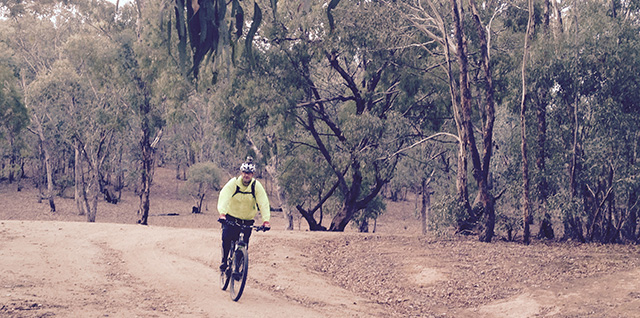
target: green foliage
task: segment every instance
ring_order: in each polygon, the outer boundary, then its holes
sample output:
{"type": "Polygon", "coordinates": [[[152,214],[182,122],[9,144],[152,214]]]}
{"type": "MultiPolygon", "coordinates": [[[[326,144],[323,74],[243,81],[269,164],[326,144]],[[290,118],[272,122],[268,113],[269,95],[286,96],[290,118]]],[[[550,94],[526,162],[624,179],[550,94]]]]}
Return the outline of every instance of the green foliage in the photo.
{"type": "MultiPolygon", "coordinates": [[[[331,194],[316,214],[331,215],[345,208],[347,198],[365,199],[381,183],[393,194],[415,190],[426,177],[434,176],[430,188],[445,200],[434,205],[436,229],[445,229],[460,217],[453,190],[457,145],[444,139],[395,153],[432,133],[456,131],[443,47],[426,33],[417,30],[397,3],[374,1],[289,2],[266,0],[249,3],[238,1],[208,1],[199,10],[211,29],[195,30],[186,1],[146,1],[141,17],[132,3],[116,11],[111,3],[49,0],[3,2],[0,23],[0,149],[4,161],[14,161],[6,171],[16,172],[20,159],[37,161],[38,141],[24,130],[30,118],[39,120],[56,160],[54,170],[61,171],[73,149],[72,141],[81,139],[90,153],[98,151],[101,138],[113,133],[104,168],[138,175],[140,135],[127,132],[147,121],[151,138],[164,127],[164,139],[156,150],[160,159],[183,167],[208,160],[225,169],[236,169],[236,154],[258,150],[276,170],[290,205],[313,209],[327,194],[331,194]],[[197,90],[188,69],[201,71],[197,90]],[[362,179],[360,187],[350,187],[362,179]]],[[[555,220],[580,219],[583,225],[593,217],[583,210],[586,188],[615,191],[614,214],[626,209],[638,187],[640,88],[636,78],[640,70],[640,43],[637,1],[617,1],[616,16],[605,2],[588,0],[561,7],[564,25],[562,30],[544,27],[542,2],[535,3],[536,28],[527,69],[527,130],[533,198],[541,199],[543,182],[555,220]],[[544,109],[546,116],[546,140],[539,144],[538,113],[544,109]],[[569,180],[574,157],[578,163],[574,194],[569,180]],[[546,167],[540,171],[536,161],[543,150],[546,167]]],[[[486,2],[479,12],[481,21],[491,29],[491,62],[496,105],[493,157],[490,172],[491,193],[503,195],[496,205],[499,226],[504,231],[518,231],[522,196],[519,101],[522,91],[520,68],[527,13],[520,1],[486,2]]],[[[480,130],[486,123],[484,86],[479,53],[469,55],[473,106],[471,121],[480,130]]],[[[479,36],[469,13],[463,16],[469,52],[478,52],[479,36]]],[[[356,213],[356,223],[379,214],[383,209],[377,196],[356,213]]],[[[449,1],[432,1],[433,9],[440,12],[446,27],[451,25],[449,1]]],[[[456,82],[459,74],[454,64],[452,77],[456,82]]]]}
{"type": "Polygon", "coordinates": [[[361,228],[364,222],[369,223],[369,220],[377,220],[386,210],[386,205],[382,196],[377,196],[367,204],[366,208],[359,211],[354,214],[352,227],[357,228],[361,228]]]}
{"type": "Polygon", "coordinates": [[[0,65],[0,139],[6,140],[7,139],[6,135],[16,137],[25,128],[28,123],[28,119],[27,110],[22,101],[22,97],[17,86],[18,80],[16,72],[6,65],[0,65]]]}
{"type": "Polygon", "coordinates": [[[214,190],[219,190],[221,181],[221,174],[219,170],[215,164],[211,162],[204,162],[195,164],[189,168],[187,183],[189,184],[198,185],[196,186],[214,190]]]}
{"type": "Polygon", "coordinates": [[[454,194],[446,194],[437,199],[431,207],[431,216],[428,222],[428,227],[430,232],[438,236],[448,236],[452,234],[457,221],[465,218],[467,214],[465,208],[454,194]]]}
{"type": "Polygon", "coordinates": [[[196,205],[200,211],[202,201],[211,190],[217,191],[221,189],[221,176],[222,174],[216,165],[211,162],[203,162],[192,165],[189,169],[188,177],[186,182],[181,190],[182,193],[190,196],[196,200],[196,205]]]}

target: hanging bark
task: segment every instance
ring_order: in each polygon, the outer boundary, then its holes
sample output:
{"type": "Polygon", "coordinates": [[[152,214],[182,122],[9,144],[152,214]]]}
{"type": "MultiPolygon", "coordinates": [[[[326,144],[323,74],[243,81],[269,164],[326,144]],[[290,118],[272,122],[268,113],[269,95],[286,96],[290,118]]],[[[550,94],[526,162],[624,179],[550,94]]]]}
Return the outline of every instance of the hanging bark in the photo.
{"type": "Polygon", "coordinates": [[[616,17],[617,19],[617,11],[618,7],[617,6],[617,2],[620,0],[611,0],[610,3],[610,7],[611,17],[615,19],[616,17]]]}

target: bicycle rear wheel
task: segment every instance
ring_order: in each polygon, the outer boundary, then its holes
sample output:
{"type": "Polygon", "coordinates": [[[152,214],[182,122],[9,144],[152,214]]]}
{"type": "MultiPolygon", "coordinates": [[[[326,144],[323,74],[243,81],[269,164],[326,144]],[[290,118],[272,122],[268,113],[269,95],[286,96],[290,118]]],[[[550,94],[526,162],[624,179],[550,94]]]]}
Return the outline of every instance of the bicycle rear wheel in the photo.
{"type": "Polygon", "coordinates": [[[236,253],[233,259],[233,265],[232,263],[233,272],[231,275],[230,289],[231,299],[234,301],[238,301],[242,295],[246,282],[247,278],[248,266],[248,253],[246,248],[238,248],[235,253],[236,253]]]}

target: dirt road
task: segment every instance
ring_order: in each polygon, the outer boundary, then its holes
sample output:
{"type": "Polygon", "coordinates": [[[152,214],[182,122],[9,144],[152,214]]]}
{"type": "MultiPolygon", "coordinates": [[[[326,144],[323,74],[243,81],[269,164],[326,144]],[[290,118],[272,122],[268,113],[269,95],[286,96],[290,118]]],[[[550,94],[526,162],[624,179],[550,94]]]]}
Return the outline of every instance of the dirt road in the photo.
{"type": "MultiPolygon", "coordinates": [[[[216,211],[208,210],[201,214],[191,214],[191,200],[180,197],[179,189],[184,181],[176,180],[174,170],[157,168],[150,226],[135,225],[139,200],[131,191],[124,192],[117,206],[100,201],[97,223],[86,223],[86,216],[78,215],[74,200],[68,197],[56,197],[57,212],[51,213],[46,202],[40,202],[37,189],[25,187],[18,192],[15,185],[0,185],[0,318],[35,317],[201,317],[205,318],[232,317],[365,317],[512,318],[545,317],[632,318],[640,315],[640,246],[581,244],[535,241],[530,245],[512,242],[479,243],[475,237],[432,238],[420,235],[420,227],[414,215],[415,201],[387,202],[387,210],[378,220],[375,234],[306,232],[302,221],[294,231],[284,231],[283,213],[272,213],[273,231],[254,234],[251,239],[249,280],[242,298],[236,304],[219,287],[220,234],[216,211]],[[179,216],[161,216],[177,212],[179,216]]],[[[216,196],[209,198],[209,206],[215,206],[216,196]]]]}
{"type": "Polygon", "coordinates": [[[316,233],[274,230],[252,236],[250,273],[247,288],[239,303],[231,301],[227,292],[220,291],[218,269],[220,234],[218,229],[193,229],[100,223],[0,220],[0,317],[346,317],[640,317],[640,272],[637,254],[615,251],[603,261],[597,247],[576,248],[570,252],[571,258],[561,262],[562,249],[541,246],[537,248],[496,244],[491,246],[495,262],[483,259],[487,245],[473,242],[420,241],[413,237],[394,237],[337,233],[316,233]],[[527,279],[527,272],[518,272],[518,258],[530,262],[538,255],[528,255],[532,249],[541,253],[555,253],[556,265],[530,264],[538,273],[527,279]],[[397,246],[408,246],[416,241],[411,258],[397,246]],[[498,287],[482,280],[484,276],[500,283],[498,287]],[[492,276],[491,271],[501,272],[504,279],[492,276]]]}
{"type": "Polygon", "coordinates": [[[220,290],[218,269],[220,230],[182,229],[129,225],[62,222],[46,222],[0,221],[0,316],[5,317],[277,317],[366,317],[382,315],[382,308],[340,288],[331,285],[325,280],[302,267],[304,255],[285,246],[277,246],[267,253],[263,242],[270,236],[285,236],[295,241],[296,234],[273,232],[254,234],[251,248],[252,254],[248,284],[242,299],[237,303],[230,300],[228,293],[220,290]]]}

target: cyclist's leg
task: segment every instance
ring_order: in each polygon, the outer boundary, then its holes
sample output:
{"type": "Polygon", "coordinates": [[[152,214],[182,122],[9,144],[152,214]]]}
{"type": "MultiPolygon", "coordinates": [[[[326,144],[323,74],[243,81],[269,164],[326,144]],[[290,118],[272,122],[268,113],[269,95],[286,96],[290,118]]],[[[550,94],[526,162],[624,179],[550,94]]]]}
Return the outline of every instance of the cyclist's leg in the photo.
{"type": "Polygon", "coordinates": [[[248,249],[249,244],[249,240],[252,233],[252,228],[248,228],[243,230],[244,235],[244,239],[247,247],[248,249]]]}
{"type": "Polygon", "coordinates": [[[239,236],[239,230],[237,227],[225,224],[224,223],[222,231],[222,259],[221,263],[226,265],[227,259],[232,245],[232,241],[237,240],[239,236]]]}

